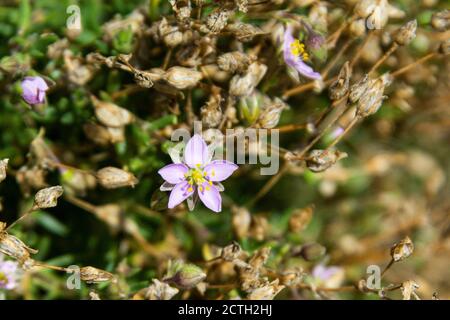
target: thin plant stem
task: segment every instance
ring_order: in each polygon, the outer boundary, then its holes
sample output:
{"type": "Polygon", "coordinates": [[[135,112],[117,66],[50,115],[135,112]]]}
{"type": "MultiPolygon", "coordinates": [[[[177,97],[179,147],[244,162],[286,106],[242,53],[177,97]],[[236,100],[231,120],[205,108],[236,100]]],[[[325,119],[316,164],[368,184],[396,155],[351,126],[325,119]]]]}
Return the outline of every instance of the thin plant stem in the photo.
{"type": "Polygon", "coordinates": [[[376,71],[379,66],[383,63],[397,50],[399,46],[398,44],[394,42],[387,52],[374,64],[368,74],[370,75],[371,74],[376,71]]]}
{"type": "Polygon", "coordinates": [[[429,60],[436,56],[438,54],[435,52],[431,52],[433,53],[430,53],[410,64],[409,64],[404,67],[399,69],[391,74],[392,77],[397,77],[410,70],[414,67],[420,64],[424,63],[429,60]]]}

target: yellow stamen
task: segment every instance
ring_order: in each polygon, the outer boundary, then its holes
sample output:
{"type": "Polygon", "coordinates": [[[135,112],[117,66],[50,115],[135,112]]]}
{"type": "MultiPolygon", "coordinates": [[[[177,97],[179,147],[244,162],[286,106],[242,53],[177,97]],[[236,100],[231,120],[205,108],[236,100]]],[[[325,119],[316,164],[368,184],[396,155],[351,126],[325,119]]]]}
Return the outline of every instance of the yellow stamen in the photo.
{"type": "Polygon", "coordinates": [[[300,56],[299,55],[304,53],[305,51],[304,47],[306,46],[297,39],[292,43],[291,42],[290,48],[291,46],[291,53],[296,56],[300,56]]]}
{"type": "Polygon", "coordinates": [[[189,187],[188,190],[188,192],[193,192],[193,188],[191,187],[189,187]]]}
{"type": "Polygon", "coordinates": [[[213,185],[212,181],[209,181],[208,183],[211,187],[213,185]]]}

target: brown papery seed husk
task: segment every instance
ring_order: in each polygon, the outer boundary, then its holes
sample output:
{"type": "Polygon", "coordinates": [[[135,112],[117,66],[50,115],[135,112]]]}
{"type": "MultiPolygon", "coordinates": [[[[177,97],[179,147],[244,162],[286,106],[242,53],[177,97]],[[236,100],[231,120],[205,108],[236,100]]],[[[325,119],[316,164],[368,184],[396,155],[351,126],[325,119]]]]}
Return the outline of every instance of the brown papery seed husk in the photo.
{"type": "Polygon", "coordinates": [[[124,170],[113,167],[105,167],[96,172],[96,176],[100,184],[105,188],[109,189],[113,189],[123,187],[130,187],[128,186],[134,187],[138,183],[138,179],[131,173],[124,170]]]}

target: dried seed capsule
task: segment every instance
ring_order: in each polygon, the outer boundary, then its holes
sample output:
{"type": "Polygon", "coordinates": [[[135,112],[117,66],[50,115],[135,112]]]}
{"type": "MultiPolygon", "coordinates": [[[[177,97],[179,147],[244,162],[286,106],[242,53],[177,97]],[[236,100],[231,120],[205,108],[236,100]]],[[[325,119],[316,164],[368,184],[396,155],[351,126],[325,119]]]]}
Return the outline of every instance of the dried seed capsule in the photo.
{"type": "Polygon", "coordinates": [[[96,176],[99,182],[104,188],[111,189],[130,186],[133,187],[138,183],[138,179],[131,173],[114,167],[106,167],[97,171],[96,176]]]}
{"type": "Polygon", "coordinates": [[[349,30],[352,36],[358,38],[364,36],[366,33],[366,23],[364,19],[359,19],[352,21],[352,23],[350,25],[349,30]]]}
{"type": "Polygon", "coordinates": [[[369,81],[368,88],[358,101],[356,115],[359,117],[366,117],[371,115],[377,112],[385,99],[384,93],[385,87],[391,83],[392,79],[388,73],[376,79],[369,81]]]}
{"type": "Polygon", "coordinates": [[[240,72],[245,72],[250,64],[254,62],[256,57],[250,56],[242,52],[238,51],[233,52],[229,52],[222,55],[218,57],[217,62],[219,68],[223,70],[231,73],[240,72]]]}
{"type": "Polygon", "coordinates": [[[222,8],[217,8],[211,12],[206,19],[206,29],[202,31],[204,31],[216,34],[218,33],[225,28],[232,13],[232,11],[222,8]]]}
{"type": "Polygon", "coordinates": [[[270,129],[275,127],[278,125],[281,115],[282,111],[287,108],[286,104],[282,101],[278,99],[275,99],[275,102],[264,109],[257,122],[260,127],[263,128],[270,129]]]}
{"type": "Polygon", "coordinates": [[[248,0],[234,0],[235,3],[238,8],[238,10],[244,13],[247,13],[248,9],[248,0]]]}
{"type": "Polygon", "coordinates": [[[416,282],[412,280],[409,280],[402,283],[401,288],[400,287],[403,296],[403,300],[411,300],[411,297],[413,297],[418,300],[420,300],[420,298],[418,296],[415,291],[420,287],[416,282]]]}
{"type": "Polygon", "coordinates": [[[270,283],[261,287],[255,289],[255,290],[251,291],[249,295],[248,294],[247,299],[252,300],[273,300],[274,298],[285,286],[279,284],[279,279],[276,279],[270,283]]]}
{"type": "Polygon", "coordinates": [[[349,98],[352,103],[355,103],[361,98],[368,88],[369,83],[369,79],[368,75],[365,75],[360,81],[355,84],[351,86],[349,98]]]}
{"type": "Polygon", "coordinates": [[[314,172],[322,172],[328,169],[338,161],[346,157],[347,157],[347,153],[336,150],[320,150],[316,149],[311,151],[308,156],[306,162],[308,169],[314,172]]]}
{"type": "Polygon", "coordinates": [[[195,87],[202,78],[203,77],[202,73],[193,69],[176,66],[167,70],[167,71],[164,75],[164,79],[171,85],[176,88],[182,90],[195,87]]]}
{"type": "Polygon", "coordinates": [[[302,281],[303,277],[303,272],[302,268],[301,268],[296,267],[291,269],[285,270],[281,273],[280,281],[282,285],[293,287],[291,286],[297,286],[302,281]]]}
{"type": "Polygon", "coordinates": [[[109,281],[113,279],[114,279],[114,275],[108,272],[91,266],[87,266],[80,269],[80,279],[88,283],[96,283],[109,281]]]}
{"type": "Polygon", "coordinates": [[[0,253],[4,254],[18,261],[22,265],[26,263],[31,264],[32,259],[30,257],[31,254],[36,254],[38,251],[27,246],[18,238],[14,236],[10,235],[5,231],[6,227],[6,223],[0,222],[0,253]]]}
{"type": "Polygon", "coordinates": [[[442,42],[439,48],[439,53],[440,53],[444,55],[449,55],[450,53],[450,39],[446,40],[447,41],[442,42]]]}
{"type": "Polygon", "coordinates": [[[407,258],[413,253],[414,249],[414,245],[410,238],[409,237],[405,237],[405,238],[391,248],[391,256],[393,260],[393,261],[397,262],[403,260],[407,258]]]}
{"type": "Polygon", "coordinates": [[[83,130],[87,138],[94,142],[95,143],[101,146],[105,146],[108,145],[111,141],[111,136],[107,128],[107,127],[93,123],[90,122],[83,125],[83,130]]]}
{"type": "Polygon", "coordinates": [[[314,210],[314,206],[308,206],[308,207],[300,209],[294,210],[289,220],[289,230],[292,232],[297,233],[303,231],[309,224],[312,218],[314,210]]]}
{"type": "Polygon", "coordinates": [[[249,67],[247,71],[244,76],[236,75],[231,79],[229,91],[230,95],[235,96],[245,96],[251,94],[255,88],[259,83],[262,79],[267,71],[267,66],[257,62],[253,62],[249,67]]]}
{"type": "Polygon", "coordinates": [[[259,28],[251,24],[241,23],[243,22],[239,22],[237,23],[229,24],[226,28],[226,30],[232,33],[239,41],[246,42],[251,41],[255,36],[264,34],[264,32],[259,28]]]}
{"type": "Polygon", "coordinates": [[[399,45],[404,46],[409,44],[416,36],[417,24],[417,20],[412,20],[407,23],[399,29],[396,33],[394,37],[394,41],[399,45]]]}
{"type": "Polygon", "coordinates": [[[431,24],[433,28],[439,31],[443,32],[449,29],[450,27],[450,10],[443,10],[432,15],[431,24]]]}
{"type": "Polygon", "coordinates": [[[303,245],[301,249],[300,254],[306,261],[314,261],[319,259],[324,256],[326,252],[326,248],[321,245],[317,243],[310,243],[310,244],[303,245]]]}
{"type": "Polygon", "coordinates": [[[238,259],[242,252],[241,248],[238,243],[234,242],[234,243],[223,248],[221,252],[221,257],[223,260],[232,262],[233,261],[236,259],[238,259]]]}
{"type": "Polygon", "coordinates": [[[57,206],[57,199],[62,195],[64,191],[62,187],[60,186],[53,186],[55,187],[51,187],[40,190],[37,192],[34,199],[33,210],[40,209],[49,208],[57,206]]]}
{"type": "Polygon", "coordinates": [[[2,159],[4,160],[0,160],[0,182],[2,182],[6,177],[6,171],[9,159],[2,159]]]}
{"type": "Polygon", "coordinates": [[[131,123],[134,121],[134,116],[127,110],[112,103],[99,100],[94,96],[90,96],[95,110],[96,118],[103,124],[110,127],[121,127],[131,123]]]}
{"type": "Polygon", "coordinates": [[[201,115],[202,123],[208,128],[213,128],[217,127],[222,122],[223,114],[220,106],[222,99],[220,94],[220,90],[214,89],[206,105],[201,108],[201,115]]]}
{"type": "Polygon", "coordinates": [[[166,18],[162,18],[162,19],[158,27],[158,31],[160,36],[163,40],[164,42],[167,46],[172,48],[177,46],[181,44],[183,40],[183,35],[181,31],[179,31],[178,27],[169,25],[166,18]]]}
{"type": "Polygon", "coordinates": [[[247,237],[251,223],[251,214],[246,208],[233,206],[235,207],[232,207],[232,225],[234,233],[238,239],[242,239],[247,237]]]}
{"type": "Polygon", "coordinates": [[[172,287],[166,283],[162,282],[157,279],[153,279],[153,284],[146,288],[142,289],[137,293],[133,296],[133,300],[141,300],[145,299],[150,300],[169,300],[173,298],[179,291],[179,289],[172,287]]]}
{"type": "Polygon", "coordinates": [[[349,62],[347,61],[343,66],[341,69],[337,79],[330,87],[329,89],[329,93],[330,99],[334,100],[338,100],[342,98],[346,95],[349,90],[349,85],[351,74],[350,68],[349,66],[349,62]]]}

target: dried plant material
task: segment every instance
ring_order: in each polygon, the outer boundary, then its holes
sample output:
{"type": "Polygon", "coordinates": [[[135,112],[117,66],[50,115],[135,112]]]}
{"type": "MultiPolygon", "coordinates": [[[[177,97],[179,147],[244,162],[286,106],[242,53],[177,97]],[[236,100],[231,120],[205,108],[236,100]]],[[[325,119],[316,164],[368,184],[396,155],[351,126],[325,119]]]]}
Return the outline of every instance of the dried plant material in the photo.
{"type": "Polygon", "coordinates": [[[163,18],[160,23],[159,26],[159,34],[163,40],[165,44],[169,47],[175,47],[182,43],[183,39],[183,34],[179,30],[177,26],[173,26],[169,25],[167,19],[163,18]]]}
{"type": "Polygon", "coordinates": [[[233,230],[237,238],[242,239],[247,237],[248,235],[251,223],[251,215],[249,211],[245,208],[241,207],[233,207],[232,209],[233,217],[232,215],[232,220],[233,230]]]}
{"type": "Polygon", "coordinates": [[[433,14],[431,20],[431,24],[436,30],[444,32],[450,28],[450,10],[442,10],[444,11],[440,11],[433,14]]]}
{"type": "Polygon", "coordinates": [[[220,55],[217,60],[217,63],[220,69],[232,73],[240,72],[239,73],[245,72],[251,63],[255,62],[255,57],[251,55],[248,55],[242,52],[238,51],[233,51],[220,55]]]}
{"type": "Polygon", "coordinates": [[[242,252],[241,248],[238,243],[234,243],[232,244],[227,246],[222,249],[221,254],[221,258],[226,261],[230,261],[231,262],[237,259],[238,259],[242,252]]]}
{"type": "Polygon", "coordinates": [[[288,107],[284,102],[277,98],[275,98],[273,103],[265,107],[258,120],[257,121],[257,125],[262,128],[269,129],[276,127],[279,123],[282,111],[288,108],[288,107]]]}
{"type": "Polygon", "coordinates": [[[311,244],[306,244],[302,246],[300,253],[301,256],[307,261],[315,261],[321,258],[325,255],[326,251],[326,248],[321,245],[317,243],[309,243],[311,244]]]}
{"type": "Polygon", "coordinates": [[[29,247],[23,243],[20,239],[7,233],[6,230],[6,223],[0,222],[0,253],[4,254],[16,260],[23,266],[29,268],[34,264],[31,258],[31,254],[36,254],[38,251],[29,247]]]}
{"type": "Polygon", "coordinates": [[[251,292],[250,293],[247,297],[250,300],[273,300],[276,295],[286,286],[282,285],[281,284],[280,286],[278,278],[270,283],[262,287],[256,289],[251,292]]]}
{"type": "Polygon", "coordinates": [[[265,238],[267,234],[269,227],[269,225],[266,217],[260,215],[256,215],[252,217],[252,219],[249,231],[249,236],[259,241],[263,241],[265,238]]]}
{"type": "Polygon", "coordinates": [[[227,9],[223,8],[216,8],[210,13],[206,19],[205,25],[202,31],[207,32],[209,32],[213,34],[216,34],[223,30],[227,25],[229,19],[233,12],[227,9]]]}
{"type": "Polygon", "coordinates": [[[114,279],[114,275],[108,272],[91,266],[86,266],[88,267],[82,267],[80,270],[80,279],[85,282],[90,284],[91,283],[98,283],[110,281],[114,279]]]}
{"type": "Polygon", "coordinates": [[[133,296],[133,300],[171,300],[179,291],[179,289],[172,287],[166,283],[161,282],[157,279],[153,279],[152,282],[153,282],[149,287],[142,289],[137,293],[133,296]]]}
{"type": "Polygon", "coordinates": [[[267,66],[257,62],[253,62],[248,68],[247,72],[243,76],[239,75],[236,75],[231,79],[230,84],[229,93],[234,96],[243,96],[251,94],[256,87],[262,79],[267,71],[267,66]]]}
{"type": "Polygon", "coordinates": [[[2,182],[6,177],[7,176],[6,171],[8,164],[9,159],[3,159],[1,160],[0,161],[0,182],[2,182]]]}
{"type": "Polygon", "coordinates": [[[398,243],[394,245],[391,249],[391,256],[394,262],[402,261],[403,260],[407,258],[413,253],[414,249],[414,245],[410,238],[406,237],[398,243]]]}
{"type": "Polygon", "coordinates": [[[169,265],[167,274],[163,280],[172,283],[181,288],[188,289],[194,287],[206,278],[206,275],[202,269],[195,265],[191,264],[186,264],[180,260],[174,261],[169,265]]]}
{"type": "Polygon", "coordinates": [[[226,30],[230,32],[239,40],[245,42],[253,40],[254,37],[260,35],[264,34],[264,32],[259,28],[251,24],[239,23],[234,23],[232,24],[228,24],[226,28],[226,30]]]}
{"type": "Polygon", "coordinates": [[[372,115],[377,112],[386,98],[384,95],[385,88],[391,84],[391,78],[389,74],[385,74],[385,75],[373,80],[368,81],[366,90],[362,94],[358,101],[357,105],[357,109],[356,116],[363,118],[372,115]]]}
{"type": "Polygon", "coordinates": [[[113,167],[105,167],[96,172],[96,176],[99,182],[104,188],[108,189],[112,189],[124,187],[134,187],[138,182],[138,180],[133,174],[121,169],[113,167]]]}
{"type": "Polygon", "coordinates": [[[312,219],[314,210],[314,206],[310,206],[300,209],[294,210],[291,215],[289,221],[289,230],[292,232],[297,233],[302,231],[306,229],[312,219]]]}
{"type": "Polygon", "coordinates": [[[197,85],[198,83],[203,77],[202,73],[193,69],[186,68],[182,67],[172,67],[164,74],[164,78],[169,84],[178,89],[182,90],[186,89],[191,88],[197,85]]]}
{"type": "Polygon", "coordinates": [[[336,150],[312,150],[308,155],[306,159],[306,164],[309,170],[317,173],[322,172],[328,169],[332,166],[338,161],[347,157],[347,153],[336,150]]]}
{"type": "Polygon", "coordinates": [[[340,71],[337,80],[332,84],[331,85],[329,89],[329,95],[330,99],[335,100],[339,100],[341,99],[348,93],[351,74],[351,71],[349,66],[349,62],[347,61],[343,66],[340,71]]]}
{"type": "Polygon", "coordinates": [[[297,267],[294,268],[285,270],[281,273],[280,283],[285,286],[288,287],[294,287],[298,285],[302,282],[304,274],[302,269],[297,267]]]}
{"type": "Polygon", "coordinates": [[[60,186],[53,186],[55,187],[51,187],[40,190],[37,192],[34,199],[33,210],[49,208],[56,207],[58,198],[62,195],[64,191],[62,187],[60,186]]]}
{"type": "Polygon", "coordinates": [[[222,121],[223,115],[221,107],[220,107],[222,100],[221,96],[219,91],[212,93],[210,97],[205,106],[201,107],[201,113],[202,123],[208,128],[214,128],[219,126],[222,121]]]}
{"type": "Polygon", "coordinates": [[[417,295],[415,291],[419,288],[419,286],[416,282],[412,280],[408,280],[408,281],[403,282],[401,286],[401,291],[403,296],[403,300],[411,300],[411,297],[413,297],[417,300],[420,300],[419,296],[417,295]]]}
{"type": "Polygon", "coordinates": [[[417,20],[414,20],[410,21],[399,29],[396,33],[394,37],[394,41],[399,45],[404,46],[409,44],[416,36],[417,24],[417,20]]]}
{"type": "Polygon", "coordinates": [[[91,98],[94,108],[96,116],[99,121],[106,126],[113,127],[122,127],[131,123],[134,121],[134,116],[127,110],[116,105],[112,103],[99,100],[94,96],[91,96],[91,98]]]}

